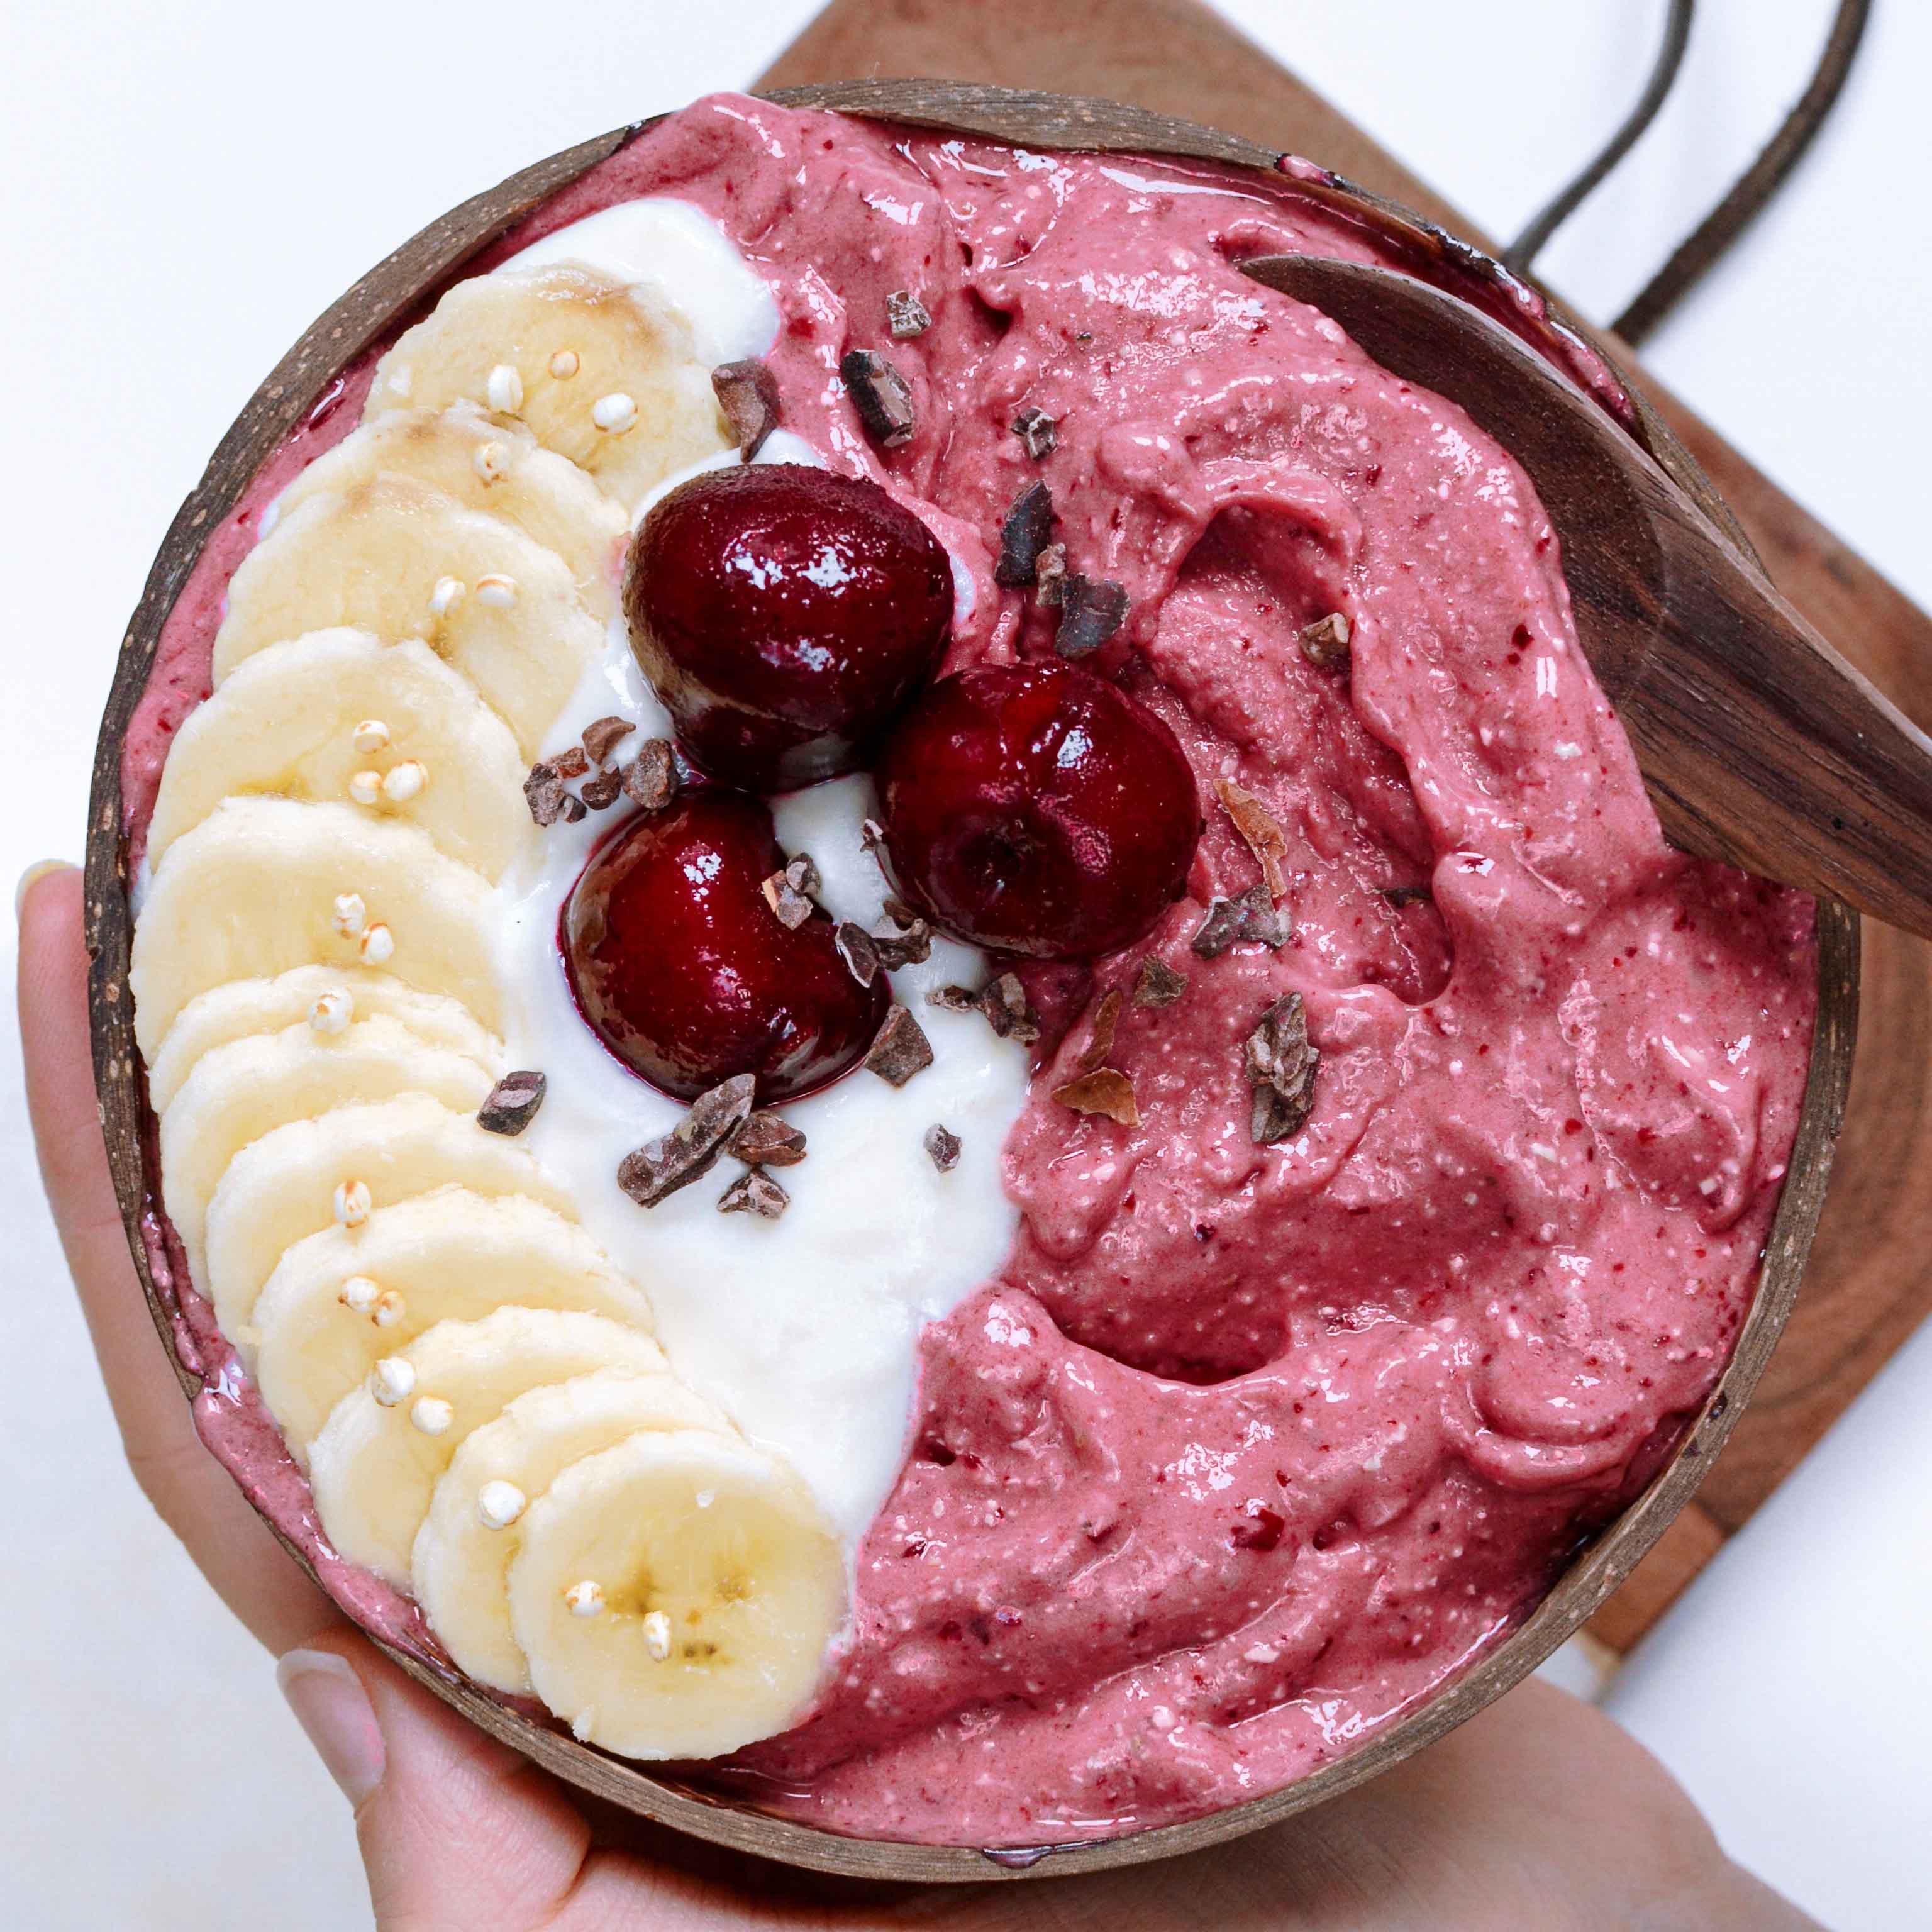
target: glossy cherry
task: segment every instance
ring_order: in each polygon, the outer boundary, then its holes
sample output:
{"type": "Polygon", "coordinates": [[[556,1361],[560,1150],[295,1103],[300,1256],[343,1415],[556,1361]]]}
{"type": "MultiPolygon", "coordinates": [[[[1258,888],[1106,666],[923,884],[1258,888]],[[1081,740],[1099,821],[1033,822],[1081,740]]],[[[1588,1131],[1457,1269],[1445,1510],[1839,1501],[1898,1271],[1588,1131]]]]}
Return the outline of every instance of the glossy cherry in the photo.
{"type": "Polygon", "coordinates": [[[656,1088],[687,1100],[740,1072],[756,1074],[760,1102],[780,1102],[820,1088],[851,1069],[867,1052],[891,1002],[885,975],[861,988],[834,950],[834,922],[820,909],[795,929],[782,925],[762,891],[762,882],[786,863],[765,805],[738,794],[705,789],[685,794],[664,811],[642,814],[592,858],[566,901],[560,932],[572,990],[586,1021],[615,1054],[656,1088]]]}
{"type": "Polygon", "coordinates": [[[860,768],[880,732],[938,668],[949,638],[954,592],[947,554],[923,524],[874,483],[802,465],[752,464],[704,472],[670,493],[646,516],[631,547],[623,599],[634,655],[674,720],[690,761],[719,780],[756,793],[790,789],[860,768]]]}
{"type": "Polygon", "coordinates": [[[886,745],[876,770],[890,866],[903,896],[944,929],[989,949],[1058,959],[1093,958],[1142,937],[1182,890],[1203,824],[1196,781],[1178,740],[1163,721],[1102,676],[1064,664],[974,668],[935,683],[910,708],[886,745]]]}

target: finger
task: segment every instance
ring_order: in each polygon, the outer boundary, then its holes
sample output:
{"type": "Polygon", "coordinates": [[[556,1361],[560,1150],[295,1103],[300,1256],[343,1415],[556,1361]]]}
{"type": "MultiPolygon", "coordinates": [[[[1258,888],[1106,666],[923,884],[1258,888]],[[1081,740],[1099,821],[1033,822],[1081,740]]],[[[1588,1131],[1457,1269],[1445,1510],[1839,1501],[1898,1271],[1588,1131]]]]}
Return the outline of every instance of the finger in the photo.
{"type": "Polygon", "coordinates": [[[184,1395],[165,1358],[130,1258],[105,1154],[93,1084],[88,1033],[86,956],[81,932],[82,876],[70,868],[32,879],[21,900],[18,994],[27,1096],[43,1180],[132,1469],[144,1492],[231,1609],[266,1644],[278,1652],[340,1619],[328,1601],[287,1556],[198,1438],[184,1395]]]}
{"type": "Polygon", "coordinates": [[[432,1932],[488,1924],[496,1932],[553,1925],[580,1878],[590,1847],[590,1829],[557,1786],[526,1760],[479,1732],[416,1684],[362,1640],[346,1633],[327,1636],[283,1658],[277,1674],[292,1708],[353,1805],[378,1928],[432,1932]]]}
{"type": "Polygon", "coordinates": [[[594,1832],[570,1793],[531,1762],[470,1726],[358,1637],[346,1634],[324,1637],[283,1658],[277,1676],[296,1716],[353,1806],[379,1932],[463,1932],[484,1924],[496,1932],[588,1932],[648,1924],[656,1932],[764,1932],[764,1928],[830,1928],[854,1932],[910,1922],[886,1903],[904,1892],[840,1884],[706,1847],[649,1826],[628,1836],[668,1856],[596,1848],[594,1832]]]}

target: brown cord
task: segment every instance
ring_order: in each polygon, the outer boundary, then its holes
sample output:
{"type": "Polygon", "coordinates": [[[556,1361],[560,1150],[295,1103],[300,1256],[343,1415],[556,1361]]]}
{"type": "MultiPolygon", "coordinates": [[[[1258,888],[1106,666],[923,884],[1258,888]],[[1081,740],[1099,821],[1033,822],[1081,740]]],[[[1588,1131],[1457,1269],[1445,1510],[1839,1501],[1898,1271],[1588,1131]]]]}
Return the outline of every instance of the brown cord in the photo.
{"type": "Polygon", "coordinates": [[[1692,27],[1695,0],[1671,0],[1663,42],[1642,96],[1618,128],[1594,157],[1531,220],[1499,258],[1516,275],[1526,276],[1534,259],[1555,232],[1620,161],[1652,122],[1668,95],[1679,70],[1692,27]]]}
{"type": "Polygon", "coordinates": [[[1611,326],[1613,332],[1634,346],[1642,343],[1683,296],[1748,227],[1798,164],[1835,104],[1851,68],[1868,20],[1871,0],[1842,0],[1825,50],[1808,86],[1774,136],[1714,209],[1684,242],[1611,326]]]}

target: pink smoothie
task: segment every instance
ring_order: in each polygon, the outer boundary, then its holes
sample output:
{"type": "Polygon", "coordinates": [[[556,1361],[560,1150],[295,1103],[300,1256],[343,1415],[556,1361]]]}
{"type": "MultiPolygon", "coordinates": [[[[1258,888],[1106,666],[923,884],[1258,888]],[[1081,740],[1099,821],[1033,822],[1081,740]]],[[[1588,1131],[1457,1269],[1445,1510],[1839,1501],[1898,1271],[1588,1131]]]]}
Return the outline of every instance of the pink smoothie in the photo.
{"type": "MultiPolygon", "coordinates": [[[[1296,192],[1202,164],[1028,154],[717,97],[669,119],[553,201],[502,248],[632,195],[675,194],[712,214],[772,285],[784,319],[773,358],[789,428],[920,506],[973,572],[977,602],[948,667],[1051,654],[1051,616],[991,577],[1006,506],[1036,476],[1051,484],[1070,568],[1127,587],[1128,621],[1096,659],[1180,734],[1210,808],[1190,891],[1146,944],[1085,971],[1034,974],[1036,1001],[1057,1022],[1004,1160],[1022,1231],[1001,1274],[926,1334],[906,1467],[859,1553],[854,1632],[807,1722],[738,1759],[726,1775],[773,1806],[848,1832],[986,1844],[1046,1843],[1177,1820],[1270,1790],[1349,1749],[1426,1696],[1527,1613],[1575,1546],[1652,1474],[1723,1367],[1747,1308],[1802,1101],[1816,973],[1808,900],[1672,853],[1661,838],[1624,737],[1577,647],[1553,532],[1522,472],[1455,407],[1378,369],[1325,318],[1240,276],[1244,256],[1293,250],[1373,260],[1368,241],[1296,192]],[[1258,796],[1286,834],[1289,943],[1200,959],[1188,944],[1213,896],[1245,892],[1260,872],[1213,794],[1225,777],[1258,796]],[[1086,1038],[1085,1011],[1154,951],[1189,979],[1175,1004],[1124,1010],[1112,1061],[1133,1079],[1141,1125],[1075,1114],[1051,1099],[1086,1038]],[[1275,1148],[1252,1144],[1240,1042],[1273,1002],[1296,992],[1322,1060],[1306,1126],[1275,1148]],[[884,352],[912,384],[918,432],[883,454],[865,437],[836,374],[848,346],[884,352]],[[1349,669],[1310,663],[1300,628],[1339,610],[1354,632],[1349,669]],[[1025,406],[1056,418],[1058,446],[1036,462],[1008,427],[1025,406]],[[888,338],[886,296],[915,292],[934,319],[916,339],[888,338]]],[[[173,617],[126,767],[137,832],[173,724],[201,694],[222,586],[252,536],[240,523],[220,531],[173,617]]],[[[250,494],[243,518],[355,416],[354,396],[250,494]]],[[[262,1432],[226,1449],[265,1488],[262,1432]]]]}

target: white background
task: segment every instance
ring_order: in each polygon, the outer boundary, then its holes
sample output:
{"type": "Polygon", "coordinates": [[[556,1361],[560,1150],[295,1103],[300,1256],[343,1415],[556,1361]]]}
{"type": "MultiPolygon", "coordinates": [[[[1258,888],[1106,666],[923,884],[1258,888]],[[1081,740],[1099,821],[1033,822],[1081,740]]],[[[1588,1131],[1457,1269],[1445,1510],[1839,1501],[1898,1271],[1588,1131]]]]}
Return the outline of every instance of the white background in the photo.
{"type": "MultiPolygon", "coordinates": [[[[592,132],[750,79],[810,16],[812,0],[739,0],[727,15],[683,2],[338,0],[326,9],[240,0],[9,2],[0,92],[10,190],[0,211],[3,644],[13,740],[0,766],[0,880],[46,856],[79,857],[92,740],[118,638],[172,512],[263,371],[340,289],[419,225],[515,167],[592,132]]],[[[0,1918],[31,1928],[338,1928],[364,1923],[367,1908],[344,1809],[274,1694],[268,1662],[217,1606],[127,1479],[32,1174],[11,1034],[1,1044],[0,1185],[12,1355],[0,1430],[1,1579],[0,1918]]],[[[1932,1714],[1923,1646],[1932,1522],[1917,1484],[1871,1484],[1932,1462],[1932,1352],[1925,1336],[1887,1388],[1689,1601],[1612,1700],[1687,1778],[1738,1852],[1841,1927],[1932,1922],[1921,1738],[1932,1714]],[[1856,1604],[1856,1664],[1831,1636],[1856,1604]]],[[[1883,0],[1840,115],[1786,195],[1652,344],[1650,367],[1922,602],[1932,602],[1925,453],[1932,437],[1925,77],[1932,72],[1932,7],[1883,0]]],[[[1651,61],[1663,0],[1225,0],[1228,16],[1309,78],[1492,233],[1507,236],[1619,120],[1651,61]]],[[[1688,69],[1664,120],[1546,255],[1546,272],[1587,314],[1613,314],[1776,124],[1821,46],[1832,0],[1705,0],[1688,69]]]]}

